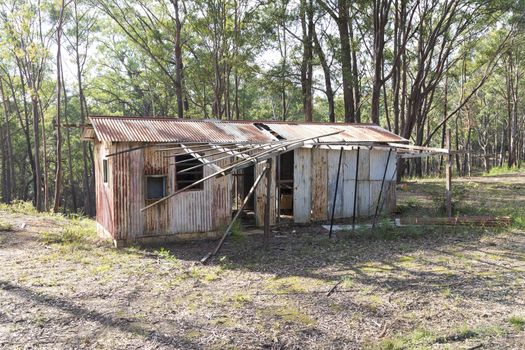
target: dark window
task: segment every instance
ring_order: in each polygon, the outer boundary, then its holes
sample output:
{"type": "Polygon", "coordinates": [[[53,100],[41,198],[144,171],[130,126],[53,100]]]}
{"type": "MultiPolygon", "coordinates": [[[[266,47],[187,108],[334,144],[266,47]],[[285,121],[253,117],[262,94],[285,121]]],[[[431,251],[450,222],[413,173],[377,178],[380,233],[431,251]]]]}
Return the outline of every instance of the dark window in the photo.
{"type": "Polygon", "coordinates": [[[167,176],[147,176],[146,193],[147,195],[146,200],[153,200],[160,199],[166,196],[166,184],[167,176]]]}
{"type": "Polygon", "coordinates": [[[103,182],[106,183],[108,182],[108,161],[107,159],[103,159],[103,182]]]}
{"type": "MultiPolygon", "coordinates": [[[[177,190],[185,187],[203,178],[203,164],[197,159],[191,155],[187,154],[188,155],[182,155],[176,156],[176,182],[177,190]]],[[[203,182],[191,188],[194,190],[203,189],[203,182]]]]}

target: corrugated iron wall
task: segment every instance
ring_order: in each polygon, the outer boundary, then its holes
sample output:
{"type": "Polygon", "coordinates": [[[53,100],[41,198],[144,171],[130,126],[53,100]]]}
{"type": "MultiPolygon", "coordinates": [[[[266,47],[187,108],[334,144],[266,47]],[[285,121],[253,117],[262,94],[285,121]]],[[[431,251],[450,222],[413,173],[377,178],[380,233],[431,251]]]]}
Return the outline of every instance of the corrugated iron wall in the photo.
{"type": "MultiPolygon", "coordinates": [[[[97,205],[97,221],[112,235],[115,240],[132,240],[142,237],[159,236],[182,233],[191,233],[215,231],[227,225],[231,216],[231,175],[205,181],[202,189],[187,191],[143,212],[139,210],[154,201],[146,201],[146,175],[167,175],[167,194],[172,193],[175,189],[176,183],[174,158],[164,157],[165,153],[155,151],[163,146],[145,148],[117,155],[109,158],[109,181],[107,185],[103,184],[102,160],[106,154],[127,150],[140,145],[136,143],[116,143],[106,149],[100,143],[95,146],[96,161],[97,205]]],[[[204,176],[212,174],[215,170],[208,166],[203,167],[204,176]]],[[[219,163],[224,166],[226,160],[219,163]]]]}

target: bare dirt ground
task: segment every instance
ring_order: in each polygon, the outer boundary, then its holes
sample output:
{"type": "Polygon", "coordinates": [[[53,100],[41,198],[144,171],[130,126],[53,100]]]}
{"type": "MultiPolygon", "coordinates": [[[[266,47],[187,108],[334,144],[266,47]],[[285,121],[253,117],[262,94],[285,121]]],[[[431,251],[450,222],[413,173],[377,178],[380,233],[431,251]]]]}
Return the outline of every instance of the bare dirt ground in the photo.
{"type": "MultiPolygon", "coordinates": [[[[342,232],[332,241],[319,226],[277,228],[269,248],[264,251],[260,235],[236,236],[228,240],[220,254],[210,265],[202,266],[198,260],[214,246],[215,242],[197,242],[160,247],[115,249],[93,237],[94,222],[30,213],[22,206],[0,208],[0,348],[15,349],[238,349],[525,349],[525,234],[524,230],[525,175],[514,175],[495,178],[459,179],[454,184],[455,214],[481,214],[512,215],[516,222],[511,228],[447,227],[395,228],[386,224],[374,231],[342,232]]],[[[441,216],[443,180],[423,180],[399,185],[399,215],[441,216]]]]}

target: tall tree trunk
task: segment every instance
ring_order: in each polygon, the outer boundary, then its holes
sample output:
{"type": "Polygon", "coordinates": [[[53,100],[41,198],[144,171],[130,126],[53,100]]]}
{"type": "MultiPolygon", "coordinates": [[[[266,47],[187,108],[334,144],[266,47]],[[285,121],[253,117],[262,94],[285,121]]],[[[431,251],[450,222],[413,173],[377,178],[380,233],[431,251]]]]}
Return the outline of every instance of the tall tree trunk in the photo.
{"type": "Polygon", "coordinates": [[[371,113],[371,122],[379,125],[381,89],[384,83],[383,76],[384,57],[385,35],[386,24],[388,23],[388,17],[391,0],[374,0],[373,5],[373,29],[374,33],[373,46],[373,75],[372,90],[371,113]]]}
{"type": "Polygon", "coordinates": [[[42,180],[41,176],[40,153],[40,122],[38,101],[33,91],[33,84],[28,82],[28,86],[31,92],[31,100],[33,120],[33,128],[34,150],[35,168],[36,186],[34,190],[35,194],[36,209],[39,211],[43,211],[44,207],[43,205],[42,180]]]}
{"type": "MultiPolygon", "coordinates": [[[[78,12],[77,6],[77,2],[73,0],[75,23],[75,42],[74,44],[78,91],[80,110],[80,122],[82,126],[86,123],[87,111],[87,107],[84,95],[83,84],[83,75],[80,50],[80,20],[81,16],[78,12]]],[[[84,203],[84,207],[85,213],[89,216],[94,216],[95,214],[94,202],[92,199],[92,185],[91,187],[92,180],[90,176],[92,172],[93,164],[90,163],[88,145],[86,141],[82,141],[82,157],[83,171],[82,184],[84,203]]]]}
{"type": "Polygon", "coordinates": [[[174,52],[175,56],[175,91],[177,99],[177,108],[178,118],[184,118],[184,113],[183,84],[183,70],[182,51],[181,36],[182,24],[180,19],[179,10],[179,0],[170,0],[173,6],[175,11],[175,31],[176,29],[175,38],[174,52]]]}
{"type": "Polygon", "coordinates": [[[57,214],[60,208],[61,200],[62,174],[62,141],[61,116],[62,80],[61,69],[62,65],[61,56],[62,25],[64,9],[65,5],[64,0],[61,1],[60,13],[56,30],[57,40],[57,45],[56,68],[57,72],[56,91],[56,100],[57,98],[56,107],[57,111],[56,120],[56,159],[55,178],[54,199],[53,212],[57,214]]]}
{"type": "MultiPolygon", "coordinates": [[[[78,212],[77,194],[75,178],[73,167],[72,155],[71,136],[70,128],[66,126],[66,134],[67,156],[68,166],[69,184],[71,193],[71,197],[73,208],[73,212],[78,212]]],[[[63,80],[62,84],[64,99],[64,114],[65,124],[69,126],[68,107],[68,99],[67,92],[65,87],[65,83],[63,80]]],[[[61,76],[63,76],[63,69],[61,65],[61,76]]]]}
{"type": "Polygon", "coordinates": [[[353,110],[355,114],[354,118],[356,123],[361,123],[361,95],[359,82],[358,65],[356,50],[353,43],[354,43],[353,24],[352,18],[348,17],[348,30],[350,38],[351,61],[351,65],[352,71],[351,77],[352,90],[351,88],[353,105],[352,111],[353,110]]]}
{"type": "Polygon", "coordinates": [[[312,62],[313,58],[313,32],[314,28],[313,17],[313,7],[311,0],[302,0],[300,12],[303,38],[302,36],[303,44],[303,53],[301,69],[301,82],[303,102],[304,116],[305,121],[310,122],[313,120],[313,98],[312,96],[313,72],[312,62]]]}
{"type": "Polygon", "coordinates": [[[315,47],[316,52],[323,70],[325,81],[325,93],[326,93],[329,110],[329,121],[333,123],[335,122],[335,111],[334,94],[331,81],[330,68],[327,62],[326,57],[319,42],[317,34],[314,28],[313,36],[315,47]]]}
{"type": "Polygon", "coordinates": [[[41,130],[42,134],[42,154],[43,170],[43,174],[44,180],[43,178],[44,201],[44,211],[49,211],[49,166],[47,150],[47,135],[45,125],[45,118],[42,107],[42,103],[39,96],[37,94],[37,100],[42,126],[41,130]]]}
{"type": "MultiPolygon", "coordinates": [[[[17,100],[13,82],[10,76],[8,76],[11,93],[14,103],[15,108],[20,124],[25,136],[25,142],[28,160],[30,163],[32,174],[32,185],[34,190],[36,187],[36,172],[35,159],[33,153],[31,142],[31,134],[29,116],[29,110],[28,103],[26,97],[26,85],[23,73],[21,67],[21,62],[17,59],[17,64],[20,81],[20,86],[22,94],[23,103],[24,109],[24,118],[22,118],[22,114],[20,111],[17,100]]],[[[33,199],[36,207],[36,198],[34,197],[33,199]]]]}
{"type": "Polygon", "coordinates": [[[340,58],[342,66],[342,80],[343,88],[344,110],[344,118],[345,122],[356,122],[355,113],[355,107],[353,86],[352,65],[352,53],[349,30],[349,7],[348,0],[338,0],[338,8],[339,16],[337,20],[337,24],[339,29],[339,34],[341,49],[341,56],[340,58]]]}
{"type": "Polygon", "coordinates": [[[2,78],[0,76],[0,96],[2,100],[2,103],[4,115],[4,132],[3,139],[5,147],[5,150],[3,154],[4,188],[3,199],[5,203],[10,203],[12,199],[12,194],[15,187],[13,184],[14,182],[14,174],[12,145],[10,125],[10,112],[6,95],[3,86],[2,78]]]}

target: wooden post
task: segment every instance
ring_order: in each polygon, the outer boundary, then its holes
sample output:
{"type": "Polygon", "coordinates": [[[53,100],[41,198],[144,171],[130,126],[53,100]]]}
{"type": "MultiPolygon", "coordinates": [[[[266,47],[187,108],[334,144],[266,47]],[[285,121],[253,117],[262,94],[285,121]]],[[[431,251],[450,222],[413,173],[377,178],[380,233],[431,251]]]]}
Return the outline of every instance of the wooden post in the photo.
{"type": "Polygon", "coordinates": [[[376,208],[372,223],[372,228],[375,228],[375,226],[377,222],[377,218],[380,210],[382,194],[386,177],[392,151],[392,148],[390,148],[388,154],[388,156],[384,172],[382,179],[381,186],[379,194],[376,208]]]}
{"type": "Polygon", "coordinates": [[[358,185],[359,165],[360,147],[357,147],[356,161],[355,182],[354,192],[353,207],[352,229],[353,232],[355,229],[355,225],[357,210],[357,199],[358,185]]]}
{"type": "Polygon", "coordinates": [[[280,223],[281,207],[281,165],[281,155],[280,155],[276,157],[276,178],[277,176],[276,185],[276,200],[277,198],[276,206],[276,210],[277,218],[276,216],[277,223],[280,223]]]}
{"type": "Polygon", "coordinates": [[[447,128],[446,139],[446,147],[448,151],[447,158],[445,173],[446,171],[446,180],[445,201],[446,211],[448,217],[452,217],[452,168],[453,162],[451,153],[451,130],[447,128]]]}
{"type": "Polygon", "coordinates": [[[235,215],[226,229],[222,237],[213,252],[208,253],[206,256],[201,259],[201,263],[206,263],[208,259],[217,254],[221,248],[225,240],[230,233],[232,227],[235,222],[238,218],[242,212],[245,206],[248,202],[250,198],[253,194],[264,175],[267,175],[269,171],[268,167],[265,167],[259,176],[255,179],[254,183],[245,197],[240,207],[237,211],[235,215]]]}
{"type": "Polygon", "coordinates": [[[264,244],[266,248],[269,242],[270,236],[270,220],[271,198],[271,190],[272,168],[272,158],[267,160],[266,179],[266,199],[265,203],[264,222],[264,244]]]}
{"type": "Polygon", "coordinates": [[[331,216],[330,227],[329,234],[329,238],[333,237],[332,236],[335,211],[337,195],[338,190],[338,186],[340,178],[340,172],[343,153],[344,147],[341,147],[339,157],[338,165],[338,169],[336,179],[335,189],[333,202],[331,216]]]}

